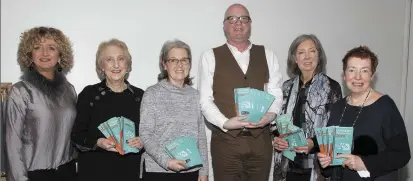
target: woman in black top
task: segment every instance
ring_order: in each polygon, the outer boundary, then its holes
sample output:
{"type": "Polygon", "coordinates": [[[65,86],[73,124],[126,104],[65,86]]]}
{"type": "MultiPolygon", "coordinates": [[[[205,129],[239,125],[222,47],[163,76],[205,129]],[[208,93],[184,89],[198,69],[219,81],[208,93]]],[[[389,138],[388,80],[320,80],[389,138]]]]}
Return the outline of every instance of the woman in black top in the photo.
{"type": "Polygon", "coordinates": [[[351,93],[346,97],[333,106],[328,126],[354,127],[352,154],[336,156],[339,158],[346,158],[342,166],[329,166],[332,158],[320,153],[318,155],[321,166],[326,169],[322,172],[328,177],[332,177],[332,181],[360,181],[365,180],[388,181],[398,181],[398,170],[407,164],[411,157],[407,134],[404,121],[394,101],[387,95],[385,95],[371,88],[370,84],[373,79],[378,63],[377,56],[365,46],[360,46],[349,51],[343,59],[344,80],[351,93]]]}
{"type": "MultiPolygon", "coordinates": [[[[295,76],[284,82],[282,87],[284,98],[283,112],[292,115],[292,121],[294,125],[303,129],[307,138],[312,138],[314,135],[314,129],[326,126],[329,116],[330,110],[330,106],[338,100],[342,98],[341,88],[339,83],[324,74],[326,62],[326,58],[325,53],[319,40],[315,35],[308,35],[304,34],[296,38],[291,44],[288,55],[288,64],[289,72],[295,76]]],[[[308,154],[304,147],[297,151],[294,162],[282,156],[282,151],[288,148],[288,142],[278,137],[274,137],[274,147],[277,151],[275,154],[274,177],[274,181],[315,181],[323,179],[320,173],[320,169],[313,154],[308,154]]]]}
{"type": "MultiPolygon", "coordinates": [[[[140,109],[140,104],[143,94],[143,90],[132,86],[126,79],[131,69],[131,57],[125,43],[116,39],[112,39],[111,41],[100,43],[96,57],[96,69],[100,78],[103,79],[101,83],[87,86],[79,95],[77,106],[77,115],[72,132],[72,138],[80,152],[78,159],[78,180],[83,180],[87,181],[91,180],[106,181],[118,180],[127,181],[134,181],[139,180],[141,152],[122,155],[115,148],[115,143],[104,136],[98,128],[100,124],[112,118],[116,119],[123,117],[132,121],[135,123],[135,132],[137,136],[139,123],[140,109]]],[[[128,140],[129,145],[137,148],[141,150],[143,146],[138,136],[133,138],[128,140]]]]}

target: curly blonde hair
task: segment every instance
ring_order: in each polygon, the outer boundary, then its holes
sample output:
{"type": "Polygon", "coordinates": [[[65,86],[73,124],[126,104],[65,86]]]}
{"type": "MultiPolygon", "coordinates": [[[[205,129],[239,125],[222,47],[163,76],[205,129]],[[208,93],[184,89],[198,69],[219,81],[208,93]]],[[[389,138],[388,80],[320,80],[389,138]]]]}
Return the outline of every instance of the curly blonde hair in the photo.
{"type": "Polygon", "coordinates": [[[32,57],[32,51],[35,45],[39,43],[44,39],[53,39],[57,43],[59,52],[59,56],[60,60],[59,63],[64,72],[69,72],[73,66],[74,62],[73,61],[74,58],[73,53],[72,44],[68,38],[63,33],[63,32],[55,28],[49,27],[35,27],[31,29],[24,32],[20,37],[20,41],[17,54],[17,59],[19,64],[22,71],[28,68],[33,62],[32,57]]]}
{"type": "Polygon", "coordinates": [[[115,38],[114,38],[107,41],[101,42],[98,47],[98,49],[96,53],[96,71],[100,80],[102,80],[106,78],[101,68],[102,64],[101,65],[102,61],[101,56],[108,46],[115,46],[120,48],[125,53],[123,53],[127,61],[127,66],[128,64],[127,70],[127,74],[125,75],[125,79],[128,79],[129,75],[129,74],[132,70],[132,57],[125,42],[122,41],[115,38]]]}

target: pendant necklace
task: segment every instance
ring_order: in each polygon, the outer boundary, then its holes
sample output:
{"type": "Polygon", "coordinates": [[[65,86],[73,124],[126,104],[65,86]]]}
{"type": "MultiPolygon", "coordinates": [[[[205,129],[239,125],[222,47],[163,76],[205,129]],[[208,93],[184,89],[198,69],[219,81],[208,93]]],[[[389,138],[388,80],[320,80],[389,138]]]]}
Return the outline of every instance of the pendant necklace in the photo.
{"type": "MultiPolygon", "coordinates": [[[[371,90],[371,87],[368,93],[361,106],[360,110],[357,115],[351,127],[354,127],[355,124],[358,119],[360,114],[362,111],[364,107],[364,105],[371,92],[372,88],[371,90]]],[[[342,119],[346,110],[346,109],[348,102],[348,101],[350,97],[348,98],[347,98],[345,106],[342,114],[340,119],[339,126],[341,125],[342,119]]]]}

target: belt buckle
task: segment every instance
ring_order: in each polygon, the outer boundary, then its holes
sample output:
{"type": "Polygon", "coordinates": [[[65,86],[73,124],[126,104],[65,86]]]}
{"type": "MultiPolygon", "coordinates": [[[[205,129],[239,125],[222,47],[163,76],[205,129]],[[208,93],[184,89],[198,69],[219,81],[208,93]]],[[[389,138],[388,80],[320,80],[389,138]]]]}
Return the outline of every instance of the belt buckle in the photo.
{"type": "Polygon", "coordinates": [[[252,133],[247,129],[246,128],[242,129],[242,130],[238,135],[242,137],[252,136],[252,133]]]}

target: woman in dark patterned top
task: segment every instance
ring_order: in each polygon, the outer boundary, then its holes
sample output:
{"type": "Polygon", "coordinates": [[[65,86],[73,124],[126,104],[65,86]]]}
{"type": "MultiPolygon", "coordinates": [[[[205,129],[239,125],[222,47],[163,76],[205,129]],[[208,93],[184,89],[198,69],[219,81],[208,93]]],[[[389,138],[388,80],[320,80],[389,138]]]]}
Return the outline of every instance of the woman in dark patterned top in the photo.
{"type": "MultiPolygon", "coordinates": [[[[284,97],[283,114],[290,114],[294,125],[303,129],[306,137],[313,138],[315,128],[326,126],[329,116],[331,104],[342,98],[341,87],[337,82],[323,73],[325,71],[326,59],[325,53],[319,40],[315,35],[301,35],[294,40],[290,47],[287,61],[289,72],[295,76],[289,80],[285,81],[282,88],[284,97]]],[[[288,142],[276,136],[274,139],[274,148],[277,150],[275,154],[274,177],[274,181],[314,181],[323,179],[319,171],[320,170],[313,154],[309,154],[308,147],[296,148],[296,156],[294,162],[282,156],[282,151],[288,148],[288,142]]],[[[308,139],[309,145],[312,146],[312,140],[308,139]]]]}
{"type": "Polygon", "coordinates": [[[395,103],[389,96],[372,89],[371,82],[375,74],[378,63],[378,58],[367,46],[361,46],[353,49],[348,52],[343,59],[344,80],[347,87],[351,92],[348,96],[334,104],[331,110],[331,116],[327,126],[334,126],[353,127],[353,148],[351,154],[339,155],[336,157],[345,159],[342,166],[328,166],[331,162],[331,158],[319,152],[318,156],[321,166],[326,169],[322,172],[325,176],[330,177],[332,181],[361,181],[365,180],[384,181],[398,181],[398,170],[407,164],[411,158],[408,137],[403,119],[395,103]]]}
{"type": "Polygon", "coordinates": [[[79,95],[77,106],[77,115],[72,132],[72,139],[80,151],[78,159],[78,181],[88,181],[92,180],[101,181],[110,181],[114,180],[129,181],[135,181],[139,179],[141,151],[138,153],[129,153],[122,156],[115,148],[115,143],[105,137],[103,133],[97,128],[100,124],[110,119],[118,120],[122,117],[135,123],[135,137],[128,140],[129,145],[139,149],[143,146],[138,136],[138,129],[140,117],[140,104],[143,94],[143,90],[133,86],[126,80],[131,69],[132,59],[127,47],[125,43],[116,39],[111,40],[100,44],[96,56],[96,70],[102,82],[85,87],[79,95]]]}
{"type": "Polygon", "coordinates": [[[21,67],[23,74],[20,81],[13,85],[5,106],[7,166],[7,180],[12,181],[53,181],[57,180],[68,181],[73,181],[76,177],[76,167],[75,163],[76,153],[70,142],[70,132],[73,125],[76,114],[75,104],[77,95],[73,86],[66,79],[66,73],[73,67],[73,55],[72,46],[68,38],[58,29],[46,27],[35,27],[23,33],[21,37],[18,49],[18,61],[21,67]]]}

